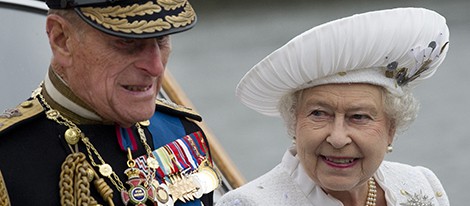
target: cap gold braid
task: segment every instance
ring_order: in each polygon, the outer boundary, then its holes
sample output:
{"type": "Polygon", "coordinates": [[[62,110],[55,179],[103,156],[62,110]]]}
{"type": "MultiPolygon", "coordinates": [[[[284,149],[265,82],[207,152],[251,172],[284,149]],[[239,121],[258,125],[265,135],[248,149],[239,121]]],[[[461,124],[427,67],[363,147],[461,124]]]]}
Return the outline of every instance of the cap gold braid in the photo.
{"type": "Polygon", "coordinates": [[[157,31],[161,31],[169,29],[173,27],[178,28],[190,24],[195,20],[196,16],[195,12],[188,2],[180,0],[158,0],[156,5],[152,0],[142,5],[136,4],[125,6],[111,6],[103,8],[87,7],[80,8],[84,15],[99,24],[108,29],[120,32],[141,34],[144,33],[152,33],[157,31]],[[178,14],[179,15],[168,16],[154,20],[144,20],[129,22],[128,17],[151,15],[159,12],[164,9],[167,11],[182,7],[184,6],[184,11],[178,14]]]}

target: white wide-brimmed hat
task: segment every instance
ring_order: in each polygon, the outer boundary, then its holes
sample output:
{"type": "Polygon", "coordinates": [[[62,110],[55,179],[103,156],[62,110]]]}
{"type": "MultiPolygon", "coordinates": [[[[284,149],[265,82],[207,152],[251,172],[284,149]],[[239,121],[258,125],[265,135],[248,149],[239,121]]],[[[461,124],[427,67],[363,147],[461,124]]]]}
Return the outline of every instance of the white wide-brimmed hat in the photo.
{"type": "Polygon", "coordinates": [[[325,84],[340,83],[368,83],[381,86],[396,95],[402,95],[405,87],[412,87],[422,80],[432,76],[445,57],[448,49],[449,32],[445,18],[433,11],[421,8],[396,8],[359,14],[326,23],[311,29],[299,35],[266,57],[245,74],[237,86],[236,94],[245,105],[265,115],[274,116],[279,116],[278,106],[280,99],[285,95],[302,89],[325,84]]]}

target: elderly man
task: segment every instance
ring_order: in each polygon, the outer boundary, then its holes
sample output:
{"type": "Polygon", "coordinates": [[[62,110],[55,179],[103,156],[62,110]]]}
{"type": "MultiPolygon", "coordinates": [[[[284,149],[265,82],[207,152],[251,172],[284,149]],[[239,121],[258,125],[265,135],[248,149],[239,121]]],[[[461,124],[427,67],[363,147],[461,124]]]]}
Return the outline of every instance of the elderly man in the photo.
{"type": "Polygon", "coordinates": [[[4,181],[0,181],[0,188],[7,186],[9,201],[13,205],[93,205],[97,204],[118,205],[213,205],[212,191],[218,186],[218,177],[213,170],[207,142],[202,131],[193,121],[201,121],[201,117],[189,109],[157,99],[171,48],[169,35],[191,29],[196,22],[196,14],[187,0],[122,0],[118,1],[96,0],[45,0],[50,9],[46,22],[46,30],[53,56],[45,79],[31,97],[16,108],[6,110],[0,117],[0,168],[4,181]]]}

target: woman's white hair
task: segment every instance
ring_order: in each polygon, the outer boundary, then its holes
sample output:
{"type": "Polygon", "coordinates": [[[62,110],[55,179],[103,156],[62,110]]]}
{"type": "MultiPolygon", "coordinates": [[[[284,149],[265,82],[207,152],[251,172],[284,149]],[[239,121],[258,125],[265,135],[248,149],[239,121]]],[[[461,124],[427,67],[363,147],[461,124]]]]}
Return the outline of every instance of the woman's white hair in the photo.
{"type": "MultiPolygon", "coordinates": [[[[413,95],[410,90],[404,89],[404,94],[400,96],[394,95],[387,90],[386,89],[382,89],[384,96],[384,104],[385,112],[390,119],[391,125],[395,127],[396,131],[395,135],[400,134],[408,129],[412,122],[416,119],[419,109],[419,103],[413,95]]],[[[278,107],[280,113],[282,117],[287,128],[288,135],[294,138],[295,137],[296,119],[296,109],[300,98],[302,94],[308,88],[289,93],[283,96],[280,101],[278,107]]]]}

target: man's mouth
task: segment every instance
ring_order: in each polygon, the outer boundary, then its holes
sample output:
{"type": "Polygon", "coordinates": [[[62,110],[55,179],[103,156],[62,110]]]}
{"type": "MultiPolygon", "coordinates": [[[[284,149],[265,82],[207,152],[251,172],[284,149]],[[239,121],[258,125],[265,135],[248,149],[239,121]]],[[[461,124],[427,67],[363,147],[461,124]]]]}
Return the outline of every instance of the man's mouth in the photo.
{"type": "Polygon", "coordinates": [[[125,85],[123,86],[126,90],[134,92],[144,92],[149,90],[152,86],[151,85],[143,86],[129,85],[125,85]]]}

